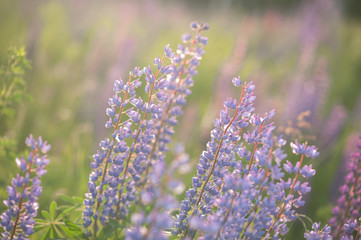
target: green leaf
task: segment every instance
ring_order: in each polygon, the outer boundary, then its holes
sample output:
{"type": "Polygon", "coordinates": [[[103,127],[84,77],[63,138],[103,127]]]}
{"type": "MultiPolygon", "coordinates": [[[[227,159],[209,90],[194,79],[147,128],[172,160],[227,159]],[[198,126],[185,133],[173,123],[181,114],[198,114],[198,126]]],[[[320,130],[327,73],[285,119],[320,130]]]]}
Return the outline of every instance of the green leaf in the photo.
{"type": "Polygon", "coordinates": [[[34,228],[34,232],[37,232],[48,227],[50,223],[48,221],[41,219],[36,219],[36,223],[34,228]]]}
{"type": "Polygon", "coordinates": [[[57,238],[58,239],[63,235],[61,230],[58,225],[54,225],[52,226],[54,230],[54,238],[57,238]]]}
{"type": "Polygon", "coordinates": [[[64,232],[67,237],[73,239],[77,239],[82,238],[79,233],[79,235],[78,235],[70,230],[69,229],[67,226],[60,226],[61,230],[64,232]]]}
{"type": "Polygon", "coordinates": [[[110,219],[108,224],[103,227],[99,233],[98,237],[100,238],[98,239],[108,239],[113,236],[114,236],[115,231],[119,230],[124,229],[125,226],[118,221],[110,219]]]}
{"type": "Polygon", "coordinates": [[[49,212],[48,212],[44,210],[43,211],[42,209],[41,214],[45,219],[47,219],[51,221],[52,220],[50,215],[49,212]]]}
{"type": "Polygon", "coordinates": [[[77,225],[69,220],[65,220],[64,222],[69,229],[73,231],[77,231],[82,232],[81,228],[77,225]]]}
{"type": "Polygon", "coordinates": [[[48,224],[49,222],[45,220],[41,219],[34,219],[36,220],[36,224],[43,225],[44,224],[48,224]]]}
{"type": "Polygon", "coordinates": [[[44,240],[49,239],[51,228],[50,226],[46,231],[45,233],[41,239],[42,240],[44,240]]]}
{"type": "Polygon", "coordinates": [[[76,201],[78,203],[82,204],[84,200],[84,198],[73,196],[74,201],[76,201]]]}
{"type": "Polygon", "coordinates": [[[81,205],[76,205],[78,206],[69,207],[64,209],[62,213],[61,213],[57,216],[56,220],[61,220],[64,216],[73,211],[79,208],[81,205]]]}
{"type": "Polygon", "coordinates": [[[56,209],[57,209],[57,205],[55,201],[52,201],[49,208],[50,215],[52,220],[55,219],[56,209]]]}
{"type": "Polygon", "coordinates": [[[54,230],[53,226],[50,227],[49,238],[55,238],[54,231],[54,230]]]}
{"type": "Polygon", "coordinates": [[[77,235],[82,235],[83,233],[82,229],[79,226],[72,222],[68,220],[65,220],[64,222],[70,231],[71,230],[73,233],[77,233],[77,235]]]}
{"type": "Polygon", "coordinates": [[[86,235],[85,235],[80,227],[74,223],[68,220],[66,220],[64,221],[65,225],[66,226],[62,225],[59,226],[63,231],[66,235],[72,239],[76,238],[79,239],[88,239],[86,235]]]}
{"type": "Polygon", "coordinates": [[[35,226],[34,228],[34,232],[37,232],[48,227],[47,225],[42,225],[44,226],[35,226]]]}

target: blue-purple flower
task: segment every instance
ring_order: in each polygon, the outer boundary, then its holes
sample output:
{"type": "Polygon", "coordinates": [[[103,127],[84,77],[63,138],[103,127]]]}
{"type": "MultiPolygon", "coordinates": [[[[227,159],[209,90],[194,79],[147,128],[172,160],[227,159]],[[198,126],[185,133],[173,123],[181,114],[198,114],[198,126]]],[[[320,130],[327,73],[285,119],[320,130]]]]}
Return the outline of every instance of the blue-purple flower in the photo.
{"type": "Polygon", "coordinates": [[[270,121],[275,114],[273,110],[263,115],[255,114],[252,104],[255,98],[253,94],[254,87],[252,83],[242,83],[239,77],[231,80],[236,87],[242,87],[239,101],[228,98],[224,104],[225,108],[220,113],[220,117],[214,121],[214,128],[211,132],[211,141],[207,143],[207,150],[203,152],[197,166],[197,175],[192,178],[192,187],[186,193],[186,198],[182,202],[174,227],[173,234],[180,235],[182,239],[196,236],[201,239],[247,239],[278,238],[288,232],[288,222],[295,220],[295,209],[304,205],[302,195],[310,191],[306,180],[316,173],[311,165],[304,164],[304,158],[316,158],[319,154],[315,147],[296,141],[290,144],[294,155],[301,155],[300,160],[294,164],[289,161],[284,161],[287,155],[282,151],[286,141],[279,137],[275,137],[273,133],[275,126],[270,121]],[[290,174],[295,177],[286,179],[290,174]],[[299,181],[303,177],[303,182],[299,181]]]}
{"type": "Polygon", "coordinates": [[[115,95],[108,100],[109,108],[105,111],[109,118],[105,126],[113,129],[112,137],[104,139],[100,144],[101,150],[93,156],[94,160],[91,164],[92,172],[89,176],[88,186],[89,190],[84,201],[85,208],[83,212],[83,224],[86,229],[93,223],[92,230],[93,237],[95,237],[98,230],[98,219],[104,226],[111,219],[121,220],[128,216],[130,206],[144,196],[143,192],[149,192],[148,188],[154,188],[155,184],[150,184],[151,170],[153,165],[164,165],[164,153],[168,151],[171,136],[174,132],[173,128],[177,123],[177,117],[182,114],[182,107],[186,102],[185,97],[191,93],[190,88],[193,84],[193,76],[197,73],[196,69],[203,54],[203,47],[207,41],[206,37],[202,36],[201,32],[209,28],[206,24],[191,23],[191,27],[196,31],[193,37],[189,34],[183,36],[183,44],[179,45],[177,51],[173,52],[169,45],[165,46],[163,56],[155,58],[153,62],[154,68],[148,66],[141,69],[137,67],[130,73],[128,81],[117,80],[114,85],[115,95]],[[147,96],[144,98],[137,96],[137,89],[142,85],[147,96]]]}
{"type": "Polygon", "coordinates": [[[40,177],[46,173],[45,166],[50,162],[46,154],[50,149],[50,145],[40,137],[35,140],[31,134],[25,141],[26,144],[31,150],[27,158],[22,157],[16,159],[16,163],[22,172],[11,180],[11,185],[7,187],[8,198],[3,202],[8,208],[1,216],[1,221],[0,223],[4,231],[1,239],[28,239],[29,236],[34,233],[35,218],[39,207],[38,199],[42,192],[40,177]]]}

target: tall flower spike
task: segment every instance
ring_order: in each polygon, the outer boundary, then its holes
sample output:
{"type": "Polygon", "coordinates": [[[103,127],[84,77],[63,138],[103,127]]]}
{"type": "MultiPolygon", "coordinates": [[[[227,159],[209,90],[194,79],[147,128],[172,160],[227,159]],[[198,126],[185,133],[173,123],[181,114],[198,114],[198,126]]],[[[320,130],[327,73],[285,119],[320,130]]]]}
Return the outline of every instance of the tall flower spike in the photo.
{"type": "MultiPolygon", "coordinates": [[[[192,82],[192,77],[196,72],[195,68],[198,64],[199,56],[203,54],[202,45],[206,42],[206,38],[199,35],[200,31],[205,29],[206,25],[200,24],[191,48],[184,46],[178,47],[186,52],[180,53],[174,53],[168,45],[164,49],[163,57],[155,58],[154,62],[155,70],[148,66],[142,69],[137,67],[130,74],[127,83],[120,80],[116,81],[114,85],[115,95],[108,100],[110,107],[105,111],[110,118],[105,127],[114,129],[111,138],[107,138],[100,143],[101,151],[94,155],[94,161],[90,164],[93,170],[89,177],[88,186],[89,190],[84,201],[85,208],[83,212],[83,224],[86,229],[92,225],[92,234],[95,239],[98,229],[98,219],[104,225],[111,219],[122,219],[127,216],[131,205],[137,198],[139,194],[139,188],[145,181],[142,176],[148,174],[151,164],[150,158],[159,149],[164,152],[172,131],[169,127],[164,131],[165,137],[159,132],[163,130],[161,122],[167,121],[173,124],[177,123],[175,118],[167,119],[161,116],[170,115],[169,111],[177,112],[167,103],[174,101],[183,106],[185,102],[184,96],[191,92],[179,82],[185,82],[190,86],[192,82]],[[136,96],[136,88],[140,87],[143,82],[139,79],[144,76],[146,99],[136,96]],[[175,92],[174,96],[170,93],[175,92]]],[[[185,35],[184,40],[189,41],[189,37],[185,35]]]]}
{"type": "Polygon", "coordinates": [[[312,177],[315,173],[311,165],[304,165],[304,158],[316,158],[319,153],[315,147],[296,141],[290,144],[294,154],[301,155],[299,162],[293,165],[290,161],[282,162],[287,156],[282,149],[285,144],[284,139],[273,137],[272,132],[275,128],[272,123],[267,123],[275,114],[273,110],[261,116],[253,113],[254,109],[252,105],[254,84],[242,84],[241,78],[234,78],[232,82],[236,86],[242,87],[240,100],[227,99],[224,105],[225,109],[221,111],[220,118],[215,120],[214,124],[215,128],[211,132],[211,140],[207,145],[207,150],[202,153],[200,161],[197,165],[197,176],[192,178],[192,187],[186,193],[186,198],[181,203],[179,213],[175,222],[173,234],[177,235],[181,234],[181,239],[192,238],[196,235],[201,239],[216,239],[220,238],[241,239],[254,239],[271,238],[278,238],[288,232],[288,223],[296,218],[294,209],[303,205],[302,195],[311,191],[304,179],[312,177]],[[285,176],[289,176],[294,174],[294,178],[284,179],[285,176]],[[303,183],[299,180],[303,179],[303,183]]]}
{"type": "MultiPolygon", "coordinates": [[[[182,106],[186,103],[185,97],[191,93],[190,88],[193,84],[193,75],[196,74],[196,70],[202,55],[206,37],[201,36],[201,32],[206,28],[206,24],[200,24],[193,37],[189,34],[183,35],[183,44],[179,45],[177,50],[174,54],[167,44],[164,50],[165,55],[171,57],[171,64],[165,69],[160,72],[165,75],[154,85],[154,90],[161,89],[156,96],[159,104],[151,116],[151,126],[149,126],[149,137],[147,137],[145,146],[141,147],[142,139],[135,147],[139,146],[141,150],[134,158],[134,160],[129,167],[131,178],[125,180],[125,188],[118,190],[126,193],[125,195],[119,194],[120,203],[119,205],[121,213],[118,218],[123,218],[126,214],[127,209],[133,202],[137,200],[137,195],[140,196],[142,190],[149,191],[148,186],[148,179],[153,164],[164,165],[165,154],[168,150],[168,145],[171,140],[171,136],[174,132],[173,128],[177,123],[177,118],[181,113],[182,106]],[[129,196],[129,189],[133,190],[129,196]]],[[[150,184],[149,188],[155,188],[154,184],[150,184]]],[[[160,64],[156,58],[155,64],[160,64]]]]}
{"type": "Polygon", "coordinates": [[[193,38],[191,34],[186,33],[183,37],[183,43],[179,45],[173,59],[173,70],[166,82],[167,87],[166,89],[167,101],[162,103],[161,108],[164,110],[158,120],[154,121],[155,135],[148,158],[147,166],[144,175],[144,181],[140,184],[141,188],[146,188],[149,174],[153,165],[160,161],[164,161],[165,153],[169,150],[168,146],[171,141],[171,137],[174,133],[174,126],[176,126],[178,122],[177,118],[182,114],[182,109],[186,102],[186,98],[191,92],[190,88],[193,86],[193,76],[197,73],[196,69],[204,53],[203,48],[206,43],[206,37],[201,35],[202,31],[207,30],[209,25],[204,24],[192,23],[191,26],[196,32],[193,38]]]}
{"type": "Polygon", "coordinates": [[[254,109],[252,105],[255,98],[253,94],[254,85],[252,83],[242,84],[237,79],[233,82],[237,86],[242,86],[241,95],[238,102],[230,98],[224,103],[225,109],[221,111],[219,118],[214,121],[214,128],[211,132],[211,141],[207,143],[207,150],[202,153],[199,163],[197,165],[197,176],[192,179],[192,187],[186,193],[186,199],[182,201],[178,218],[176,220],[174,234],[182,233],[185,238],[189,232],[192,236],[192,231],[190,228],[190,221],[193,217],[200,218],[202,214],[206,214],[210,212],[216,196],[219,194],[219,189],[222,185],[224,172],[227,167],[235,167],[234,157],[234,153],[239,151],[235,148],[239,140],[242,129],[248,126],[248,121],[254,109]]]}
{"type": "Polygon", "coordinates": [[[38,199],[42,192],[40,177],[46,173],[45,166],[50,162],[46,154],[50,149],[50,145],[40,137],[36,141],[31,134],[24,143],[32,150],[27,158],[22,157],[20,159],[16,158],[16,163],[22,172],[12,179],[11,186],[7,187],[8,198],[3,202],[9,209],[4,212],[1,216],[1,225],[4,230],[2,239],[27,239],[34,231],[34,226],[35,222],[34,217],[36,217],[39,206],[38,199]]]}
{"type": "MultiPolygon", "coordinates": [[[[119,175],[124,169],[123,163],[127,153],[129,152],[129,148],[124,140],[133,136],[132,126],[139,124],[139,110],[134,110],[130,105],[136,100],[135,91],[141,84],[138,77],[143,75],[143,71],[136,67],[129,75],[128,81],[119,80],[115,81],[113,90],[115,94],[108,102],[110,107],[105,111],[110,118],[105,127],[114,129],[111,139],[107,138],[100,142],[101,151],[99,151],[93,156],[94,160],[90,165],[93,170],[89,176],[89,180],[88,184],[89,190],[84,201],[85,208],[83,212],[83,224],[86,229],[92,224],[92,219],[94,220],[93,225],[94,238],[98,229],[97,224],[101,207],[104,200],[115,195],[120,180],[119,175]],[[113,193],[109,191],[108,187],[114,187],[113,193]]],[[[107,218],[102,215],[100,219],[102,223],[106,222],[107,218]]]]}
{"type": "MultiPolygon", "coordinates": [[[[199,230],[208,233],[204,235],[205,239],[216,239],[220,237],[227,239],[240,239],[252,237],[257,240],[265,233],[254,229],[252,224],[255,219],[258,205],[262,203],[261,199],[264,194],[263,191],[268,189],[267,180],[272,171],[270,167],[271,159],[275,143],[274,144],[271,134],[273,127],[268,127],[265,124],[265,128],[261,127],[262,131],[258,131],[260,136],[256,142],[250,144],[250,154],[244,154],[244,147],[239,157],[242,158],[238,161],[234,170],[225,174],[224,183],[219,194],[216,198],[214,208],[216,207],[216,211],[205,217],[209,227],[213,224],[213,228],[217,232],[213,234],[200,228],[199,230]],[[257,149],[258,144],[264,145],[261,148],[257,149]],[[249,235],[247,229],[252,231],[252,235],[249,235]],[[245,160],[247,156],[251,156],[249,160],[245,160]],[[265,171],[261,166],[269,168],[265,171]],[[251,166],[248,162],[253,162],[251,166]]],[[[261,124],[255,125],[257,132],[261,124]]],[[[247,146],[247,143],[242,143],[242,147],[247,146]]],[[[267,116],[263,120],[267,120],[267,116]]],[[[255,121],[250,120],[251,123],[255,121]]],[[[199,235],[203,236],[201,232],[199,235]]]]}
{"type": "Polygon", "coordinates": [[[351,236],[356,228],[356,227],[360,226],[360,221],[357,225],[357,221],[361,216],[361,208],[360,210],[361,202],[361,135],[356,144],[358,150],[351,154],[349,161],[347,166],[348,172],[345,178],[344,184],[339,188],[341,195],[337,201],[336,206],[332,210],[333,216],[328,223],[332,226],[332,235],[336,240],[342,236],[351,236]]]}

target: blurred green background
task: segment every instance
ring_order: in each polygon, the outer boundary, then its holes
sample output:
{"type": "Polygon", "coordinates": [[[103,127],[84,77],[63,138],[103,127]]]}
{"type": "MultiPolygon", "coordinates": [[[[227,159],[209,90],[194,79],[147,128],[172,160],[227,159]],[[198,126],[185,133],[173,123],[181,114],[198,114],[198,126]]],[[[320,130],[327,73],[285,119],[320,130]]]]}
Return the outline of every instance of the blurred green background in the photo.
{"type": "MultiPolygon", "coordinates": [[[[337,198],[337,189],[344,174],[344,161],[352,148],[352,140],[360,129],[361,109],[361,3],[356,0],[338,1],[324,0],[302,1],[263,1],[239,0],[168,1],[154,0],[130,1],[31,1],[0,1],[0,65],[7,66],[9,46],[24,47],[32,69],[26,69],[24,77],[26,88],[21,103],[12,106],[12,114],[0,115],[0,165],[0,200],[6,199],[5,188],[17,171],[13,159],[25,150],[24,139],[31,133],[35,136],[41,136],[52,145],[48,174],[43,177],[43,194],[40,199],[41,209],[47,208],[52,200],[59,194],[82,196],[86,191],[91,158],[100,140],[110,134],[105,130],[107,98],[112,95],[112,85],[115,79],[124,78],[133,67],[150,65],[154,57],[161,55],[163,48],[168,42],[174,50],[180,41],[180,36],[189,29],[189,23],[194,20],[208,22],[212,28],[206,34],[210,39],[182,120],[173,141],[184,145],[194,164],[208,140],[213,121],[227,96],[237,96],[230,84],[232,78],[239,74],[244,81],[255,81],[257,98],[256,111],[261,112],[275,108],[277,113],[278,131],[290,139],[297,137],[320,146],[321,158],[313,163],[319,170],[312,183],[313,191],[308,197],[308,204],[303,210],[314,220],[326,222],[330,214],[331,205],[337,198]]],[[[189,176],[185,182],[190,185],[189,176]]]]}

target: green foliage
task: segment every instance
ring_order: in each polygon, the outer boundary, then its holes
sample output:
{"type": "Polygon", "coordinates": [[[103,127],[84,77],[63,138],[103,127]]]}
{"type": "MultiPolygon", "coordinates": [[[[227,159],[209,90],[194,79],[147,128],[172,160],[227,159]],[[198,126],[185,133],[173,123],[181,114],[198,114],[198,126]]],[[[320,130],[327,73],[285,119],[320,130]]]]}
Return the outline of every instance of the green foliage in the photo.
{"type": "Polygon", "coordinates": [[[16,105],[20,103],[26,95],[25,92],[26,87],[24,79],[25,70],[30,68],[30,65],[26,58],[26,52],[24,46],[17,48],[11,45],[8,50],[8,62],[6,66],[0,66],[0,84],[1,88],[0,93],[0,115],[10,116],[14,115],[16,105]]]}
{"type": "Polygon", "coordinates": [[[86,235],[85,235],[81,229],[81,224],[75,223],[71,220],[71,213],[81,210],[82,204],[82,199],[76,197],[60,196],[60,198],[69,204],[62,206],[58,207],[55,201],[51,202],[49,209],[49,211],[42,210],[41,215],[44,219],[36,219],[36,223],[35,230],[36,234],[35,236],[39,239],[54,239],[52,238],[61,239],[87,239],[86,235]]]}

